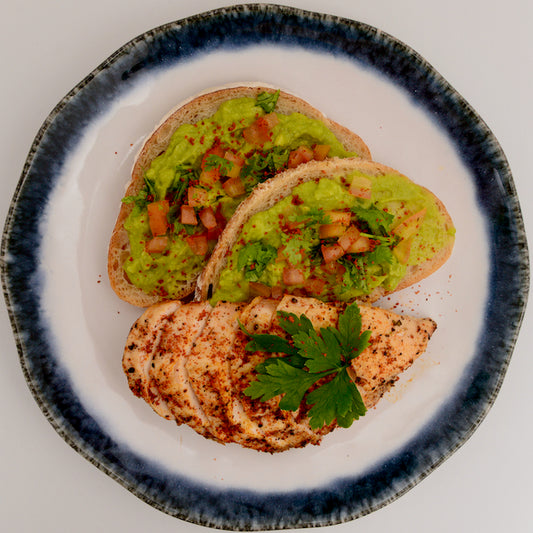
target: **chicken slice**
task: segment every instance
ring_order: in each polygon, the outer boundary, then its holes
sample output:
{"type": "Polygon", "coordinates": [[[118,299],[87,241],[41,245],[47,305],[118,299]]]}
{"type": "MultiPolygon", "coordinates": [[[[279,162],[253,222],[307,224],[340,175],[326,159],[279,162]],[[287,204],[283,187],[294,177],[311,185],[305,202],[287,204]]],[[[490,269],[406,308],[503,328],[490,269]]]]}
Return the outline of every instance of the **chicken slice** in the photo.
{"type": "Polygon", "coordinates": [[[150,370],[153,358],[158,351],[165,324],[169,321],[175,312],[181,308],[181,303],[176,301],[159,303],[147,309],[131,327],[127,340],[122,361],[123,369],[127,377],[129,386],[135,396],[142,398],[161,416],[167,419],[175,419],[167,404],[152,381],[150,374],[150,370]]]}
{"type": "Polygon", "coordinates": [[[371,330],[370,344],[359,356],[352,361],[352,367],[356,376],[355,381],[367,409],[376,405],[385,392],[391,388],[397,380],[399,375],[412,365],[415,360],[426,350],[428,341],[436,329],[437,325],[434,321],[428,318],[416,318],[397,314],[393,312],[365,305],[360,305],[362,321],[362,331],[371,330]]]}
{"type": "Polygon", "coordinates": [[[237,320],[245,304],[238,304],[226,302],[218,302],[209,315],[204,328],[194,344],[185,366],[188,373],[190,383],[209,422],[209,429],[213,437],[223,442],[233,442],[234,426],[230,418],[230,413],[233,407],[231,401],[233,395],[227,357],[233,346],[239,326],[237,320]]]}
{"type": "Polygon", "coordinates": [[[162,335],[158,352],[154,355],[150,373],[151,378],[173,414],[178,424],[187,424],[201,434],[209,433],[209,422],[191,386],[186,366],[187,360],[197,339],[203,330],[212,309],[208,302],[198,302],[181,306],[173,315],[164,326],[164,331],[162,335]]]}
{"type": "MultiPolygon", "coordinates": [[[[279,398],[274,398],[267,402],[253,400],[244,393],[254,376],[253,368],[273,354],[261,352],[253,352],[245,350],[250,338],[239,330],[233,349],[228,357],[235,401],[238,402],[239,421],[243,431],[249,435],[253,435],[254,439],[247,442],[248,446],[263,451],[279,451],[293,447],[297,447],[303,441],[313,437],[295,421],[293,413],[279,409],[279,398]]],[[[240,319],[247,331],[258,334],[271,332],[279,301],[264,299],[259,297],[255,299],[242,311],[240,319]]]]}

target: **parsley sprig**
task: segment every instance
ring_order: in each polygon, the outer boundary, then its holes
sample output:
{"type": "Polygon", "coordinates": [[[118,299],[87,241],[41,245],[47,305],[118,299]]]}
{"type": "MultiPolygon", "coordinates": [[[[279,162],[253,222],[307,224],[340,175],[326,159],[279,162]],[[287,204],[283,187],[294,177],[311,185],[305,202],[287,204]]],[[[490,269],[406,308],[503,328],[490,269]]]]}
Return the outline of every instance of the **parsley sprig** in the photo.
{"type": "Polygon", "coordinates": [[[308,413],[311,428],[318,429],[336,420],[339,426],[348,427],[367,412],[361,396],[348,371],[352,362],[369,344],[370,330],[361,332],[362,324],[359,307],[353,302],[339,316],[337,328],[327,327],[316,331],[311,322],[304,314],[299,317],[292,313],[278,312],[280,327],[288,334],[287,338],[269,334],[251,334],[241,325],[244,332],[252,338],[245,348],[251,351],[262,351],[287,354],[283,357],[271,357],[256,366],[257,379],[251,382],[244,392],[253,399],[267,401],[282,394],[279,404],[280,409],[293,411],[298,409],[304,400],[310,408],[308,413]],[[332,376],[328,381],[323,379],[332,376]]]}

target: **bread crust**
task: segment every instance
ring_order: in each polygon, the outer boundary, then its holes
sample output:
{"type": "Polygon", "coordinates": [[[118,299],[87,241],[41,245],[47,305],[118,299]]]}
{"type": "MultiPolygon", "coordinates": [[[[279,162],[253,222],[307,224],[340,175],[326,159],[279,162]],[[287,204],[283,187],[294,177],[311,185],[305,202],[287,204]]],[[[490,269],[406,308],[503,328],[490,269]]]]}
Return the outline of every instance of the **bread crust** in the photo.
{"type": "MultiPolygon", "coordinates": [[[[249,83],[240,85],[215,89],[194,97],[168,114],[148,137],[134,161],[131,179],[127,187],[125,196],[136,196],[144,185],[144,174],[149,167],[153,159],[166,150],[172,135],[181,124],[195,123],[214,114],[222,102],[235,98],[246,97],[254,97],[263,92],[274,92],[278,90],[265,84],[249,83]]],[[[142,307],[147,307],[164,299],[160,296],[148,294],[134,286],[129,280],[122,266],[130,253],[129,240],[124,224],[133,208],[132,204],[122,203],[110,240],[108,251],[108,275],[111,286],[117,295],[126,302],[142,307]]],[[[276,112],[286,114],[297,112],[324,122],[348,151],[357,153],[362,159],[371,159],[370,151],[361,138],[345,127],[327,118],[324,114],[302,99],[285,91],[281,91],[276,106],[276,112]]],[[[181,291],[171,297],[175,299],[183,299],[195,292],[196,278],[184,283],[181,291]]]]}
{"type": "MultiPolygon", "coordinates": [[[[295,169],[286,171],[267,182],[259,184],[245,201],[241,203],[225,228],[206,266],[198,279],[195,291],[195,300],[205,300],[210,298],[217,286],[221,273],[225,266],[230,252],[244,224],[255,214],[268,209],[290,194],[295,187],[305,182],[358,171],[370,176],[379,176],[393,173],[405,177],[395,169],[379,163],[351,158],[341,159],[336,158],[321,162],[310,162],[295,169]]],[[[451,255],[455,238],[451,238],[449,244],[428,260],[418,265],[408,266],[406,274],[394,290],[387,291],[382,287],[378,287],[368,295],[357,299],[361,302],[371,303],[386,295],[398,291],[416,283],[429,276],[443,265],[451,255]]],[[[444,220],[447,229],[453,228],[453,222],[442,201],[426,188],[421,187],[432,196],[444,220]]]]}

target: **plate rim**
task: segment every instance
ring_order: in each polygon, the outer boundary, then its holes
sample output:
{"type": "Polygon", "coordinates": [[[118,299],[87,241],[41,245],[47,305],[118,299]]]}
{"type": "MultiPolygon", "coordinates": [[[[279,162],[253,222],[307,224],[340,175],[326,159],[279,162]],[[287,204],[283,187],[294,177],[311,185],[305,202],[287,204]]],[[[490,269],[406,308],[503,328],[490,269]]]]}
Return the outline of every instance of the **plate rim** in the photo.
{"type": "MultiPolygon", "coordinates": [[[[529,258],[526,234],[518,198],[508,163],[498,142],[486,124],[474,110],[422,56],[405,44],[388,34],[367,24],[333,15],[327,15],[301,9],[273,4],[241,4],[234,6],[219,8],[164,24],[140,34],[123,45],[93,70],[61,99],[42,124],[31,146],[13,196],[5,223],[0,252],[0,262],[3,291],[23,373],[32,394],[47,419],[62,438],[81,455],[142,500],[163,512],[200,525],[223,529],[246,530],[269,529],[331,525],[354,519],[374,511],[393,501],[416,485],[463,445],[474,432],[485,417],[496,399],[507,370],[525,312],[529,288],[529,258]],[[80,443],[82,436],[74,437],[71,429],[65,427],[65,420],[60,420],[52,405],[48,405],[46,397],[28,359],[27,339],[31,334],[17,316],[17,308],[24,305],[20,295],[15,294],[12,285],[12,256],[18,257],[25,252],[14,247],[12,239],[17,219],[17,209],[26,191],[36,157],[56,121],[75,98],[103,72],[134,51],[136,46],[146,42],[155,37],[178,29],[200,25],[218,18],[237,20],[247,13],[251,15],[289,15],[296,18],[311,20],[319,24],[342,27],[346,31],[352,29],[381,39],[400,48],[412,58],[416,59],[418,66],[429,71],[440,88],[452,92],[461,111],[473,120],[485,136],[486,142],[492,144],[492,155],[498,157],[501,180],[515,225],[521,293],[513,327],[505,348],[506,357],[500,362],[498,378],[476,421],[461,433],[463,438],[431,465],[390,497],[379,501],[355,512],[341,514],[338,508],[317,516],[275,518],[275,523],[264,513],[220,522],[200,509],[195,509],[196,516],[192,516],[189,509],[169,509],[163,504],[140,492],[137,486],[80,443]]],[[[278,500],[275,494],[267,494],[268,502],[262,502],[263,506],[270,507],[278,500]]],[[[240,498],[248,492],[238,489],[237,493],[240,498]]],[[[494,282],[495,273],[491,273],[494,282]]],[[[300,491],[306,494],[310,491],[300,491]]]]}

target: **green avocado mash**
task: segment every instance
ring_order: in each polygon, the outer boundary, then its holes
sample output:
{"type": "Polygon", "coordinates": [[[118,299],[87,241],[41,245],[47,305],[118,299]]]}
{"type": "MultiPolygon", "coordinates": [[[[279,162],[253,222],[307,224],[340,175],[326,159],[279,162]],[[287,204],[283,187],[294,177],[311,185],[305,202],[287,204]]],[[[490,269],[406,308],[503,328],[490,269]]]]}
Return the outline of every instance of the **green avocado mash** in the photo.
{"type": "Polygon", "coordinates": [[[135,205],[124,226],[129,236],[131,252],[123,266],[131,283],[147,293],[170,297],[175,295],[184,281],[193,280],[200,271],[213,248],[221,230],[238,205],[258,182],[268,179],[288,166],[291,152],[303,147],[312,148],[317,145],[329,146],[328,157],[348,157],[358,155],[346,151],[330,130],[321,122],[297,113],[286,115],[273,113],[278,94],[263,93],[257,98],[239,98],[224,102],[212,117],[193,124],[181,125],[173,135],[166,151],[154,159],[145,176],[145,186],[137,196],[122,199],[135,205]],[[151,202],[166,202],[168,228],[164,235],[155,235],[151,229],[147,208],[151,202]],[[245,139],[244,132],[255,126],[262,117],[271,117],[275,114],[278,120],[269,123],[266,142],[255,142],[245,139]],[[216,216],[216,226],[205,227],[201,212],[209,207],[216,216]],[[193,207],[196,221],[184,223],[181,212],[182,205],[193,207]],[[208,172],[215,170],[215,177],[208,172]]]}
{"type": "Polygon", "coordinates": [[[408,265],[416,265],[430,258],[453,239],[454,229],[448,228],[431,195],[425,190],[404,177],[392,174],[371,178],[371,198],[356,197],[348,190],[355,173],[345,178],[337,177],[307,182],[296,187],[291,194],[266,211],[257,213],[245,224],[221,274],[218,286],[211,300],[213,304],[220,300],[237,301],[247,300],[256,293],[265,294],[263,289],[281,288],[282,292],[309,295],[322,299],[347,301],[371,293],[378,285],[392,291],[405,274],[408,265]],[[356,227],[355,233],[364,245],[360,252],[353,244],[336,259],[326,261],[326,251],[338,249],[339,237],[350,226],[356,227]],[[331,225],[331,217],[344,218],[344,223],[331,225]],[[340,230],[338,234],[331,236],[325,232],[340,230]],[[408,244],[409,254],[405,254],[404,244],[408,244]]]}

